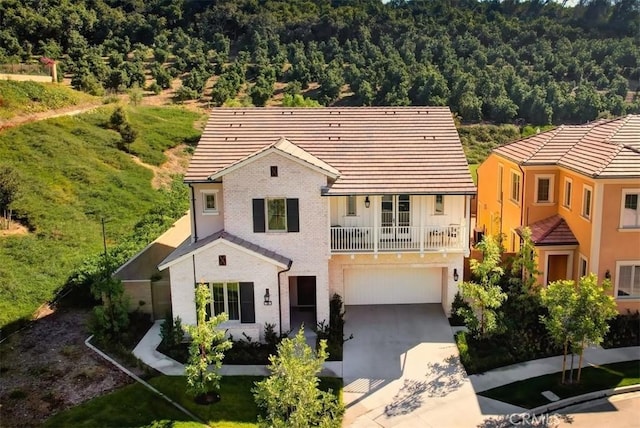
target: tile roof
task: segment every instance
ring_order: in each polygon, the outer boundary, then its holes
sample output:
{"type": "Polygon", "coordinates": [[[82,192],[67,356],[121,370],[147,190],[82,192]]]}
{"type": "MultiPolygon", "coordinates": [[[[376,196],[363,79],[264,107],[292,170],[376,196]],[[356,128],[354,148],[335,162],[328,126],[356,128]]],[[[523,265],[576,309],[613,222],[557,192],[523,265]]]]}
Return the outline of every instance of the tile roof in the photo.
{"type": "Polygon", "coordinates": [[[442,193],[457,194],[472,194],[476,192],[450,110],[446,107],[356,107],[350,108],[247,108],[239,109],[219,108],[213,110],[191,161],[185,178],[187,182],[204,181],[236,163],[284,140],[293,146],[285,149],[291,154],[311,163],[318,161],[338,171],[340,175],[330,186],[326,194],[442,193]]]}
{"type": "Polygon", "coordinates": [[[158,265],[161,270],[166,268],[182,257],[205,247],[219,240],[223,240],[237,245],[252,252],[270,259],[284,266],[289,266],[292,262],[292,260],[279,254],[238,237],[222,230],[195,242],[191,242],[191,237],[189,237],[158,265]]]}
{"type": "Polygon", "coordinates": [[[589,124],[564,126],[504,145],[493,151],[522,165],[559,165],[591,177],[602,178],[631,178],[640,177],[640,115],[629,115],[618,119],[597,121],[589,124]]]}
{"type": "MultiPolygon", "coordinates": [[[[565,220],[560,215],[555,215],[534,223],[528,226],[531,230],[531,236],[532,240],[536,246],[563,245],[577,245],[578,241],[565,220]]],[[[520,234],[522,228],[518,228],[517,232],[520,234]]]]}

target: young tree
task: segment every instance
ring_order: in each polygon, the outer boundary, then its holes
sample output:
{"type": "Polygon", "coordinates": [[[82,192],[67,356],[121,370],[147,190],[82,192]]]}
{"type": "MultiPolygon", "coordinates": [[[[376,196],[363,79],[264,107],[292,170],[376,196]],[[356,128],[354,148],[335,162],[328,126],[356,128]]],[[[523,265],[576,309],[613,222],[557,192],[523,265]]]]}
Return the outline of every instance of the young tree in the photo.
{"type": "Polygon", "coordinates": [[[9,164],[5,165],[0,165],[0,210],[3,220],[1,225],[0,223],[0,228],[9,227],[9,222],[11,219],[11,210],[10,206],[18,194],[20,182],[17,169],[9,164]]]}
{"type": "Polygon", "coordinates": [[[470,266],[472,272],[480,282],[463,282],[460,287],[461,295],[468,301],[471,308],[463,308],[459,310],[469,328],[477,337],[485,338],[499,330],[497,310],[507,298],[507,294],[502,291],[499,282],[504,272],[500,264],[501,260],[499,247],[494,238],[486,235],[478,246],[483,251],[483,261],[471,259],[470,266]]]}
{"type": "Polygon", "coordinates": [[[110,273],[110,269],[107,264],[105,268],[105,278],[96,281],[91,287],[91,291],[95,298],[102,301],[102,305],[95,307],[93,311],[93,317],[90,328],[93,334],[100,339],[119,342],[121,338],[121,334],[126,331],[129,324],[129,313],[128,315],[129,302],[128,298],[124,293],[124,287],[121,281],[112,277],[110,273]]]}
{"type": "Polygon", "coordinates": [[[272,374],[266,379],[257,383],[253,391],[255,399],[258,405],[265,413],[258,418],[259,426],[276,428],[293,427],[303,428],[314,427],[337,428],[341,426],[341,418],[345,410],[332,391],[324,392],[318,388],[319,380],[318,375],[327,357],[326,348],[326,341],[322,340],[317,353],[312,350],[306,343],[302,327],[294,339],[284,339],[277,347],[277,355],[271,355],[269,369],[272,374]]]}
{"type": "Polygon", "coordinates": [[[207,320],[207,308],[211,301],[211,295],[208,286],[200,282],[195,291],[197,326],[188,325],[184,327],[191,338],[191,343],[189,347],[189,359],[185,369],[187,380],[187,391],[197,399],[206,402],[214,402],[218,396],[217,392],[220,388],[221,375],[219,373],[222,363],[224,352],[232,347],[232,342],[225,338],[225,331],[217,329],[218,325],[228,319],[227,314],[223,312],[207,320]]]}
{"type": "Polygon", "coordinates": [[[513,262],[511,272],[512,276],[511,280],[512,284],[519,283],[523,291],[528,292],[532,291],[536,283],[536,276],[540,273],[537,269],[535,246],[531,237],[531,231],[529,227],[526,227],[522,229],[521,235],[522,239],[520,248],[513,262]]]}
{"type": "Polygon", "coordinates": [[[555,342],[563,347],[562,374],[562,378],[561,382],[565,384],[565,372],[567,355],[571,337],[571,333],[574,329],[573,323],[575,322],[573,315],[578,297],[572,280],[562,280],[551,283],[548,287],[542,289],[540,294],[542,303],[548,310],[548,315],[540,317],[542,322],[555,342]]]}
{"type": "Polygon", "coordinates": [[[607,290],[611,288],[610,280],[605,280],[602,284],[598,284],[596,275],[591,273],[579,280],[577,304],[575,314],[577,328],[573,334],[573,341],[579,357],[578,372],[576,382],[580,382],[583,354],[585,347],[591,345],[599,345],[603,341],[605,336],[609,329],[608,321],[617,315],[616,303],[613,297],[607,294],[607,290]]]}

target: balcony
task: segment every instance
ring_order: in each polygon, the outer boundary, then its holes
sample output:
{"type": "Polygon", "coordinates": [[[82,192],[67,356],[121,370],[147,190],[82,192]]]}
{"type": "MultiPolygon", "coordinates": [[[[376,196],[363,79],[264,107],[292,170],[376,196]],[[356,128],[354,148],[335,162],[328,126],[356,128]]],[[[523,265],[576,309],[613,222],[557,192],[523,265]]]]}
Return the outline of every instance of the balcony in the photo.
{"type": "Polygon", "coordinates": [[[424,252],[464,250],[465,242],[465,227],[461,225],[450,225],[448,226],[426,226],[422,227],[404,226],[360,227],[348,227],[334,226],[330,227],[331,239],[331,253],[367,253],[390,252],[424,252]]]}

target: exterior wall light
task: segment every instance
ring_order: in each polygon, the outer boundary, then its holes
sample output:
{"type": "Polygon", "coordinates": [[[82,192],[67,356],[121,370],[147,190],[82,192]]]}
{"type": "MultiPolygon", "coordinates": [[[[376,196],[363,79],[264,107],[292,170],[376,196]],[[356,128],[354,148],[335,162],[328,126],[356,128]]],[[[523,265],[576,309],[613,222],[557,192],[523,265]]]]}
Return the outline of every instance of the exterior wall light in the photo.
{"type": "Polygon", "coordinates": [[[456,268],[454,268],[453,273],[453,278],[456,283],[459,279],[459,275],[458,272],[456,268]]]}
{"type": "Polygon", "coordinates": [[[369,196],[366,196],[365,199],[365,207],[368,208],[370,207],[370,201],[369,196]]]}
{"type": "Polygon", "coordinates": [[[611,274],[609,269],[607,269],[604,276],[605,276],[605,279],[610,280],[611,278],[611,274]]]}
{"type": "Polygon", "coordinates": [[[272,305],[272,301],[271,301],[269,288],[267,288],[265,293],[264,296],[264,305],[272,305]]]}

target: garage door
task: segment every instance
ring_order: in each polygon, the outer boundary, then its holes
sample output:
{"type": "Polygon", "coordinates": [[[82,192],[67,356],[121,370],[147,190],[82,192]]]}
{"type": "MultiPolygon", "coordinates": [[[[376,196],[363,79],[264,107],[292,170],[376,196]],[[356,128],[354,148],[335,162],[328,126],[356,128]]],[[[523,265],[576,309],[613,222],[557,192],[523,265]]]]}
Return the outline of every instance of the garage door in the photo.
{"type": "Polygon", "coordinates": [[[414,268],[408,267],[406,268],[349,268],[344,270],[345,298],[345,304],[350,305],[385,304],[432,303],[441,303],[441,268],[414,268]]]}

